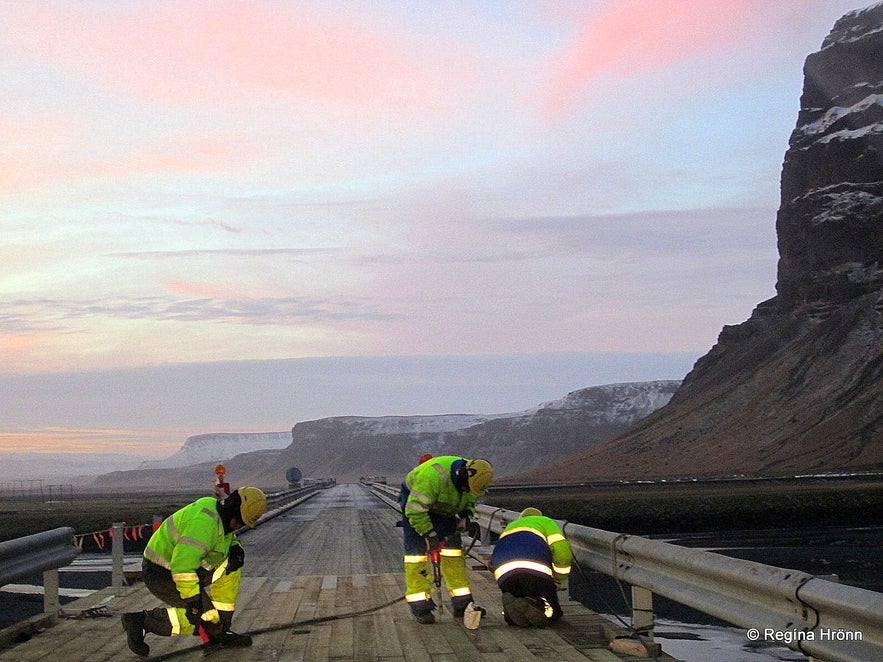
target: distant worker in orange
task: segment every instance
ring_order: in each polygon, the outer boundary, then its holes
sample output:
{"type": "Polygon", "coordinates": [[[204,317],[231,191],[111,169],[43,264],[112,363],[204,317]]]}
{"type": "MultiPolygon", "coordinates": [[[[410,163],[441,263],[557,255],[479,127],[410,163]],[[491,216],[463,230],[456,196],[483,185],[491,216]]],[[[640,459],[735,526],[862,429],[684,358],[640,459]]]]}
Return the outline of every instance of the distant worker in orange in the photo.
{"type": "Polygon", "coordinates": [[[419,457],[418,465],[423,463],[433,458],[432,454],[428,453],[425,453],[419,457]]]}
{"type": "Polygon", "coordinates": [[[213,496],[218,500],[230,495],[230,483],[225,481],[225,477],[226,469],[222,464],[218,464],[215,468],[216,479],[215,480],[213,490],[213,496]]]}

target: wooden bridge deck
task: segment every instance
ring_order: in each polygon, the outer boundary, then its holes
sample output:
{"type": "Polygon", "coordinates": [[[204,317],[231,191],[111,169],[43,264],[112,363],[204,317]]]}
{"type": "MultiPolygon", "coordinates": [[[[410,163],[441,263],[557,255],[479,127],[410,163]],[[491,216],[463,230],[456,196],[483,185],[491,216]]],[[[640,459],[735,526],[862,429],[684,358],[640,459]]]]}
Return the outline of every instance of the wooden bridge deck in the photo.
{"type": "MultiPolygon", "coordinates": [[[[611,625],[604,618],[573,602],[564,602],[565,617],[552,628],[527,630],[506,625],[501,617],[500,593],[489,571],[473,567],[470,578],[477,603],[489,609],[478,630],[468,630],[445,609],[433,625],[418,625],[403,600],[404,583],[398,515],[360,485],[344,484],[320,492],[316,497],[242,535],[247,560],[233,628],[238,632],[256,632],[252,648],[222,651],[212,656],[227,661],[285,661],[366,660],[438,662],[474,660],[505,662],[542,659],[612,661],[639,659],[612,654],[602,628],[611,625]]],[[[0,661],[30,662],[36,660],[74,662],[139,659],[128,650],[118,615],[122,613],[161,605],[139,581],[133,587],[106,590],[64,608],[69,617],[31,639],[0,652],[0,661]],[[76,618],[87,607],[101,603],[113,616],[76,618]]],[[[197,638],[147,636],[152,660],[202,660],[197,638]]]]}

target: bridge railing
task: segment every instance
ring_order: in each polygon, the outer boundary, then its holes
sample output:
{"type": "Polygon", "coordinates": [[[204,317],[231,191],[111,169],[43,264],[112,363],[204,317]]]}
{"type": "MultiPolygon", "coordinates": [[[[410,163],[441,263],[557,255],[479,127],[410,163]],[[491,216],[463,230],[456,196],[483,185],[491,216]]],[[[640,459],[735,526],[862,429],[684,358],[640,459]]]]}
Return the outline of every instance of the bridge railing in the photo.
{"type": "Polygon", "coordinates": [[[57,618],[59,609],[59,592],[58,569],[69,565],[81,551],[74,543],[74,529],[70,527],[61,527],[0,543],[0,586],[43,573],[44,597],[44,612],[52,623],[57,618]]]}
{"type": "MultiPolygon", "coordinates": [[[[652,594],[658,594],[746,629],[746,636],[755,640],[773,642],[825,661],[883,660],[883,593],[843,585],[801,572],[634,536],[558,521],[571,545],[578,562],[631,586],[634,606],[639,607],[632,615],[633,626],[652,633],[652,594]]],[[[487,505],[478,505],[477,516],[483,529],[498,534],[521,514],[487,505]]]]}
{"type": "MultiPolygon", "coordinates": [[[[570,543],[576,558],[581,565],[611,576],[632,588],[632,626],[652,638],[653,621],[652,594],[658,594],[746,629],[746,637],[786,646],[820,660],[839,662],[883,660],[883,594],[834,582],[801,572],[648,539],[638,536],[617,533],[557,520],[570,543]]],[[[482,504],[477,507],[476,515],[488,543],[490,534],[500,534],[520,513],[482,504]]],[[[374,483],[370,487],[394,509],[399,488],[374,483]]]]}
{"type": "MultiPolygon", "coordinates": [[[[260,524],[274,518],[314,496],[321,490],[329,486],[322,482],[312,484],[308,486],[288,489],[278,492],[266,494],[267,504],[267,512],[258,519],[256,525],[260,524]]],[[[250,528],[246,526],[238,530],[237,533],[243,533],[250,528]]]]}

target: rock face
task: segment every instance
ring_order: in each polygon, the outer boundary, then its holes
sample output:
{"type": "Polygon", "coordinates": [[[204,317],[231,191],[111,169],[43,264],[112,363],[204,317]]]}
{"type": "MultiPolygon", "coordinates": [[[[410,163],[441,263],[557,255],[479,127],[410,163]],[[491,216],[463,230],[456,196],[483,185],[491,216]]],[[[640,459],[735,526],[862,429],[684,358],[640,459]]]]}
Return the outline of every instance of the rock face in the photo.
{"type": "Polygon", "coordinates": [[[800,113],[784,161],[781,180],[781,204],[777,219],[779,259],[776,297],[758,305],[747,322],[722,329],[716,345],[696,364],[671,402],[624,434],[545,469],[524,475],[518,479],[567,480],[621,477],[675,477],[743,474],[778,475],[810,472],[883,470],[883,191],[883,3],[845,15],[835,25],[820,51],[807,57],[800,113]]]}
{"type": "Polygon", "coordinates": [[[851,13],[838,20],[819,52],[809,55],[804,66],[804,85],[797,125],[791,136],[781,177],[781,204],[777,220],[779,260],[777,292],[778,305],[786,309],[813,302],[842,303],[862,294],[879,292],[883,281],[883,127],[883,6],[879,5],[851,13]]]}

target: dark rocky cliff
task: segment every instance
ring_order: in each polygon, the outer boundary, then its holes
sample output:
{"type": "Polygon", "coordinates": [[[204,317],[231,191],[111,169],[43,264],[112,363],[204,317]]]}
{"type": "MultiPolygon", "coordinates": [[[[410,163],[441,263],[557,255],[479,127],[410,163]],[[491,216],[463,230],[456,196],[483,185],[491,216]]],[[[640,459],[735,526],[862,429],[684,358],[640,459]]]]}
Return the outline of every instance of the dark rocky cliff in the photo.
{"type": "Polygon", "coordinates": [[[623,435],[518,479],[566,480],[619,477],[713,476],[739,474],[763,475],[883,469],[883,177],[883,3],[845,15],[835,25],[819,51],[807,57],[800,112],[784,161],[781,178],[781,203],[776,222],[780,257],[775,298],[759,304],[746,323],[723,328],[715,346],[696,364],[671,402],[623,435]]]}
{"type": "Polygon", "coordinates": [[[808,56],[804,68],[804,84],[797,125],[791,136],[781,175],[781,204],[777,219],[779,261],[776,305],[785,312],[812,303],[843,303],[857,296],[880,291],[883,284],[883,94],[883,6],[879,5],[847,15],[837,22],[819,51],[808,56]]]}

